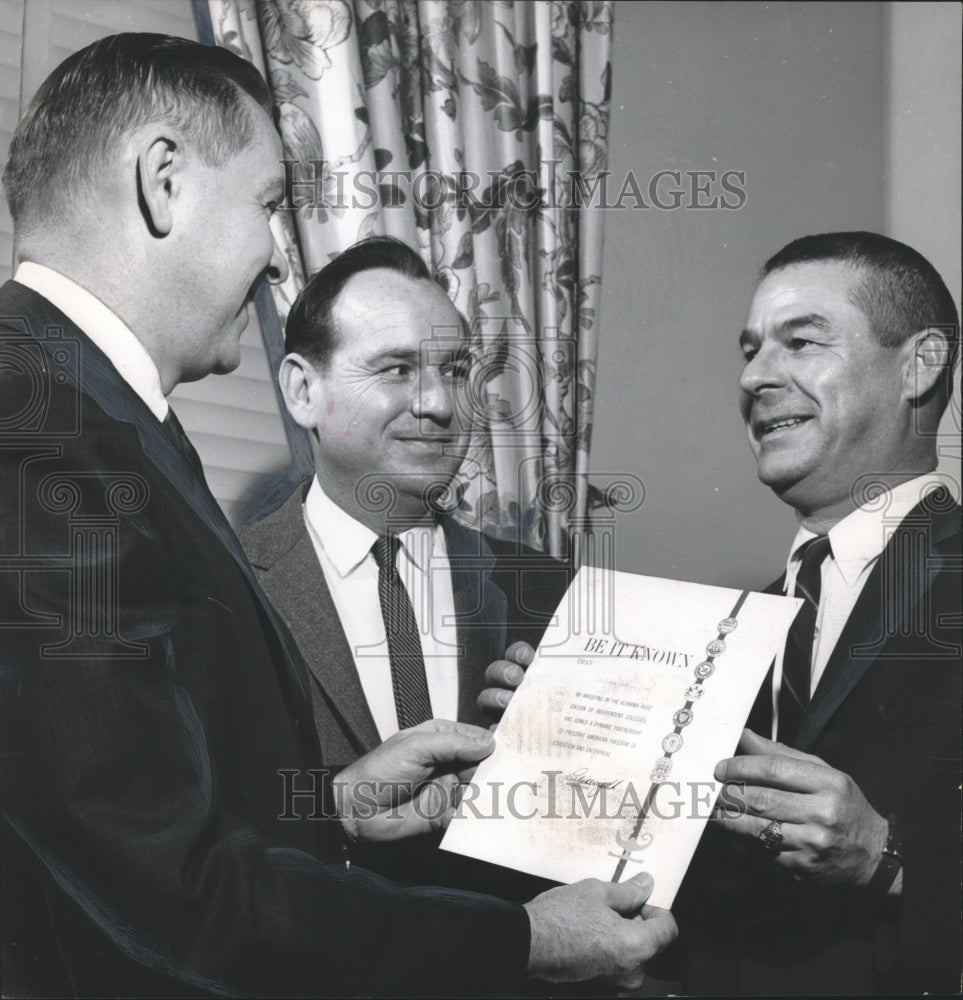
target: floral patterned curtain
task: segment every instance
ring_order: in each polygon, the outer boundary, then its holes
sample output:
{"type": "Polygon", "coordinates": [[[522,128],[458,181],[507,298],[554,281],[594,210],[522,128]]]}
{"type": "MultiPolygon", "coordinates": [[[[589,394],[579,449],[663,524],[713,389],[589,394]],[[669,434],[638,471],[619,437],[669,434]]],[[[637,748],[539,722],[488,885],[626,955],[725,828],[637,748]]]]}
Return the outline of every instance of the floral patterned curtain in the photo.
{"type": "Polygon", "coordinates": [[[513,2],[496,0],[208,0],[216,42],[253,61],[269,81],[278,107],[287,168],[290,280],[274,292],[282,323],[304,279],[356,240],[375,233],[395,235],[419,250],[468,322],[476,358],[472,397],[473,442],[460,476],[458,517],[470,525],[560,554],[569,530],[584,525],[598,327],[602,246],[602,208],[591,206],[593,189],[606,165],[612,16],[611,0],[513,2]]]}

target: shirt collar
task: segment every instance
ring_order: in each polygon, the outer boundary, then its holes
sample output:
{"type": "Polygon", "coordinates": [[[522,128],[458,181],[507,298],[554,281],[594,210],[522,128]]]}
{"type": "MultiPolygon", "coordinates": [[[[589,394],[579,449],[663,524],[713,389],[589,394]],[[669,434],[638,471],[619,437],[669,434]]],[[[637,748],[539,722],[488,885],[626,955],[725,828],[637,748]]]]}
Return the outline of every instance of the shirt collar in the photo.
{"type": "MultiPolygon", "coordinates": [[[[328,497],[315,476],[305,498],[304,513],[306,523],[321,545],[340,577],[344,578],[354,572],[367,556],[378,535],[346,512],[328,497]]],[[[440,526],[431,523],[410,528],[398,536],[409,560],[423,572],[427,572],[426,557],[444,543],[443,532],[440,526]]]]}
{"type": "MultiPolygon", "coordinates": [[[[883,491],[839,521],[829,532],[833,561],[848,584],[852,586],[868,564],[879,556],[904,518],[929,493],[946,485],[946,477],[934,472],[904,482],[890,490],[883,491]]],[[[804,543],[818,536],[801,525],[792,544],[786,570],[799,560],[799,550],[804,543]]]]}
{"type": "Polygon", "coordinates": [[[158,369],[146,349],[130,328],[111,310],[92,294],[77,283],[49,267],[32,262],[23,262],[18,267],[14,280],[40,294],[71,319],[106,356],[118,373],[161,422],[167,417],[169,407],[162,391],[158,369]]]}

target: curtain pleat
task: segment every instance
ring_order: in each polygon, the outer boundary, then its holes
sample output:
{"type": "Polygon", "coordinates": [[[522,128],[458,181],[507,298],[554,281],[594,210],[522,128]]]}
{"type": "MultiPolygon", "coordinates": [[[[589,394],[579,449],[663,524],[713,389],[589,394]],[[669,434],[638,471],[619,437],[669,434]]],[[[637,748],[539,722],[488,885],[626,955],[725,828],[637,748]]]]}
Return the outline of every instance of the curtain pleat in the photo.
{"type": "Polygon", "coordinates": [[[216,41],[257,64],[273,88],[285,151],[290,211],[285,212],[291,276],[274,294],[282,322],[304,280],[352,243],[374,233],[394,235],[418,249],[469,324],[473,350],[472,443],[459,477],[459,518],[471,526],[561,555],[571,532],[585,526],[601,281],[603,208],[584,196],[607,165],[612,7],[609,1],[509,3],[461,0],[208,0],[216,41]]]}

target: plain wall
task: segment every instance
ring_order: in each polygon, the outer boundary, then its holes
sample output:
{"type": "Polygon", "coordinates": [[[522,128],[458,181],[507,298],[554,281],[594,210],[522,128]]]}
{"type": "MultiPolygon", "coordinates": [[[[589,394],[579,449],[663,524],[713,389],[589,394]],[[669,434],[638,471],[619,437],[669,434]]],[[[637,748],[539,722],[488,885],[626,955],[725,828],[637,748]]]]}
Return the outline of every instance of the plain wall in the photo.
{"type": "MultiPolygon", "coordinates": [[[[963,141],[963,6],[956,3],[899,2],[886,5],[887,53],[886,233],[917,248],[938,267],[958,306],[961,299],[961,148],[963,141]]],[[[960,370],[957,364],[954,400],[943,418],[938,446],[941,472],[948,474],[957,485],[961,483],[961,437],[960,370]]]]}
{"type": "MultiPolygon", "coordinates": [[[[756,276],[764,260],[790,240],[806,234],[851,228],[887,232],[888,149],[893,80],[887,69],[890,49],[899,44],[885,4],[643,3],[616,4],[609,166],[616,189],[631,170],[643,188],[659,170],[744,171],[745,202],[737,209],[682,207],[673,210],[612,208],[606,218],[596,415],[591,460],[593,482],[611,473],[630,472],[642,478],[647,493],[640,509],[618,516],[615,539],[618,569],[726,585],[761,587],[779,573],[796,526],[794,514],[758,482],[736,401],[741,359],[737,341],[756,276]]],[[[940,270],[949,265],[942,245],[931,250],[940,270]]],[[[932,213],[938,220],[945,209],[936,203],[932,213]]]]}

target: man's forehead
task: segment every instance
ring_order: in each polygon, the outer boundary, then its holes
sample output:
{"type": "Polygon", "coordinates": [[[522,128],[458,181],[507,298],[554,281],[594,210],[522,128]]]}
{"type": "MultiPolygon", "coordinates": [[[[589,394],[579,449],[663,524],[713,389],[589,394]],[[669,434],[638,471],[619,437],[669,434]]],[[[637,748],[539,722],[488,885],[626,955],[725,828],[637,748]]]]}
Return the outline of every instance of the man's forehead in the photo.
{"type": "Polygon", "coordinates": [[[789,265],[769,273],[757,285],[750,304],[748,326],[774,315],[784,318],[784,314],[801,311],[816,314],[830,314],[840,309],[846,310],[857,309],[852,296],[852,289],[859,276],[859,270],[843,261],[814,261],[789,265]]]}
{"type": "Polygon", "coordinates": [[[250,144],[241,153],[247,152],[256,163],[257,179],[259,185],[265,188],[277,188],[279,193],[283,193],[284,177],[284,154],[281,138],[271,119],[261,108],[252,101],[249,113],[256,122],[250,144]]]}
{"type": "Polygon", "coordinates": [[[380,289],[383,296],[407,300],[412,299],[423,300],[428,293],[436,291],[445,296],[438,285],[429,279],[411,276],[391,267],[368,267],[353,274],[346,280],[342,289],[342,297],[353,292],[366,297],[372,290],[380,289]]]}
{"type": "Polygon", "coordinates": [[[380,332],[389,338],[393,331],[400,335],[413,333],[425,338],[460,339],[465,335],[461,317],[442,289],[429,279],[413,278],[391,269],[377,268],[360,272],[349,278],[333,303],[332,312],[337,328],[345,325],[373,335],[380,332]]]}
{"type": "Polygon", "coordinates": [[[821,260],[795,263],[771,272],[762,279],[757,286],[757,294],[766,291],[788,292],[793,290],[796,294],[821,295],[828,297],[845,296],[860,275],[860,270],[846,261],[832,260],[821,260]]]}

